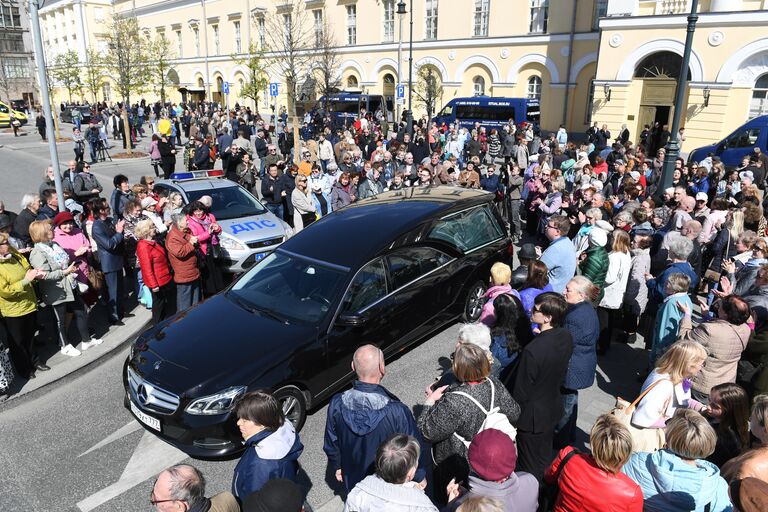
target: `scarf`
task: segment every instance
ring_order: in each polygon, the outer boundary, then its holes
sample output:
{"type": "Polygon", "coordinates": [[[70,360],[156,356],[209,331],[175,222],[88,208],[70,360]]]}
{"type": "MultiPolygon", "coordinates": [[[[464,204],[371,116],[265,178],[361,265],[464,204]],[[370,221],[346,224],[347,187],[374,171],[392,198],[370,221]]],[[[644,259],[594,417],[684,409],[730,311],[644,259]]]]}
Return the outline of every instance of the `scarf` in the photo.
{"type": "Polygon", "coordinates": [[[44,252],[48,260],[52,262],[52,270],[64,270],[70,266],[69,257],[63,249],[57,243],[53,242],[46,243],[41,242],[34,245],[43,252],[44,252]],[[54,268],[53,262],[58,266],[58,268],[54,268]]]}

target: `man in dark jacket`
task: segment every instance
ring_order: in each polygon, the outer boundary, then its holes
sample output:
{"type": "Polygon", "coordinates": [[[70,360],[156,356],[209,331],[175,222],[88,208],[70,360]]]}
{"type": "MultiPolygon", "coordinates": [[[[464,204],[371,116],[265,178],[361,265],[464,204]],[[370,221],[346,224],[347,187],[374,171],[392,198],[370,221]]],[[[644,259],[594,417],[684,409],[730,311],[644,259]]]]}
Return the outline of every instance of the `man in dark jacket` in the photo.
{"type": "Polygon", "coordinates": [[[121,324],[123,314],[121,302],[124,260],[123,256],[124,246],[123,230],[124,226],[124,220],[119,220],[114,224],[109,216],[110,208],[105,200],[100,202],[93,213],[96,218],[92,228],[92,236],[97,246],[101,268],[104,273],[108,296],[109,320],[111,324],[121,324]]]}
{"type": "Polygon", "coordinates": [[[410,409],[380,384],[385,374],[384,356],[380,349],[372,345],[366,345],[357,349],[353,358],[352,367],[357,376],[352,389],[336,395],[330,401],[327,416],[324,450],[329,459],[329,464],[339,482],[343,482],[347,492],[351,491],[360,480],[373,473],[376,453],[381,443],[394,433],[401,433],[413,436],[422,444],[421,456],[414,480],[419,483],[425,480],[427,467],[430,463],[430,450],[425,446],[410,409]]]}
{"type": "Polygon", "coordinates": [[[36,194],[25,194],[22,199],[22,205],[24,208],[18,215],[14,221],[12,234],[24,243],[26,247],[31,247],[34,245],[29,233],[29,227],[36,219],[40,209],[40,197],[36,194]]]}
{"type": "Polygon", "coordinates": [[[295,179],[298,174],[298,166],[291,164],[286,168],[286,172],[279,178],[280,189],[286,193],[282,194],[283,206],[284,220],[293,226],[293,220],[294,208],[291,199],[292,192],[295,188],[295,179]]]}
{"type": "Polygon", "coordinates": [[[210,169],[210,148],[207,143],[204,143],[202,138],[195,138],[195,150],[192,165],[194,170],[205,170],[210,169]]]}
{"type": "Polygon", "coordinates": [[[278,172],[278,168],[276,164],[271,164],[268,169],[267,176],[261,181],[261,195],[266,207],[281,220],[283,217],[283,196],[287,195],[282,187],[282,183],[279,179],[278,172]]]}
{"type": "Polygon", "coordinates": [[[58,204],[58,197],[55,190],[48,189],[43,191],[41,198],[43,205],[38,212],[36,220],[52,220],[59,211],[58,204]]]}

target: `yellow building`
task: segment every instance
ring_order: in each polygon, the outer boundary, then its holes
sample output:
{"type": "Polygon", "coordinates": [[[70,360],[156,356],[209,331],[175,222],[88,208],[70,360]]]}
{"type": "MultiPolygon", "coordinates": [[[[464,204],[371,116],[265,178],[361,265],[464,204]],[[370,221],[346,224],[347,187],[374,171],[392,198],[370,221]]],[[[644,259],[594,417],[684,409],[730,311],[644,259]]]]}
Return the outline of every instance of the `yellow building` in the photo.
{"type": "MultiPolygon", "coordinates": [[[[609,0],[607,8],[608,17],[601,19],[598,66],[594,86],[593,119],[601,124],[606,123],[613,131],[626,123],[634,139],[647,123],[672,124],[676,86],[686,37],[687,15],[691,7],[691,0],[609,0]]],[[[768,23],[768,0],[700,0],[689,68],[690,83],[687,92],[681,124],[686,129],[682,150],[687,151],[721,140],[749,118],[768,112],[768,40],[764,31],[768,23]]]]}

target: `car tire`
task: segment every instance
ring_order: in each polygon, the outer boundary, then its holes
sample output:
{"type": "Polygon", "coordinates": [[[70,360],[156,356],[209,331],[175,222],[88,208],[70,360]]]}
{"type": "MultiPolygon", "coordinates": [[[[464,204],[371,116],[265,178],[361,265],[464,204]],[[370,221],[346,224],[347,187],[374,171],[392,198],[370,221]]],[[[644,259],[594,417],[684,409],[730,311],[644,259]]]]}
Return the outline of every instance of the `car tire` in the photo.
{"type": "Polygon", "coordinates": [[[307,410],[307,404],[306,397],[301,390],[294,386],[287,386],[276,391],[274,395],[280,403],[286,419],[292,422],[297,433],[302,429],[306,420],[307,410]]]}
{"type": "Polygon", "coordinates": [[[487,289],[485,283],[481,281],[477,281],[472,285],[471,285],[468,291],[464,306],[463,315],[463,320],[469,323],[476,322],[480,317],[483,305],[483,297],[487,289]]]}

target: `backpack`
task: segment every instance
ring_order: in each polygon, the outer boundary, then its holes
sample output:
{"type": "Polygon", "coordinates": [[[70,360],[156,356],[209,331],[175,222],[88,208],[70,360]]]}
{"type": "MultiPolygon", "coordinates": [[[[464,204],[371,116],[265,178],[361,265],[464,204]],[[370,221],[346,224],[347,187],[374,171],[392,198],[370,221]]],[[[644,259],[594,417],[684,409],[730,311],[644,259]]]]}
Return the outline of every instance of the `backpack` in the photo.
{"type": "MultiPolygon", "coordinates": [[[[491,387],[491,394],[490,409],[486,410],[477,400],[468,394],[460,391],[450,392],[453,394],[464,396],[474,403],[485,415],[485,419],[479,429],[477,434],[487,429],[494,429],[499,430],[509,435],[514,442],[516,438],[516,430],[510,423],[508,418],[505,414],[500,412],[499,407],[494,407],[495,397],[495,387],[492,379],[486,379],[489,383],[491,387]]],[[[465,446],[468,450],[471,442],[465,439],[454,431],[454,434],[465,446]]]]}

